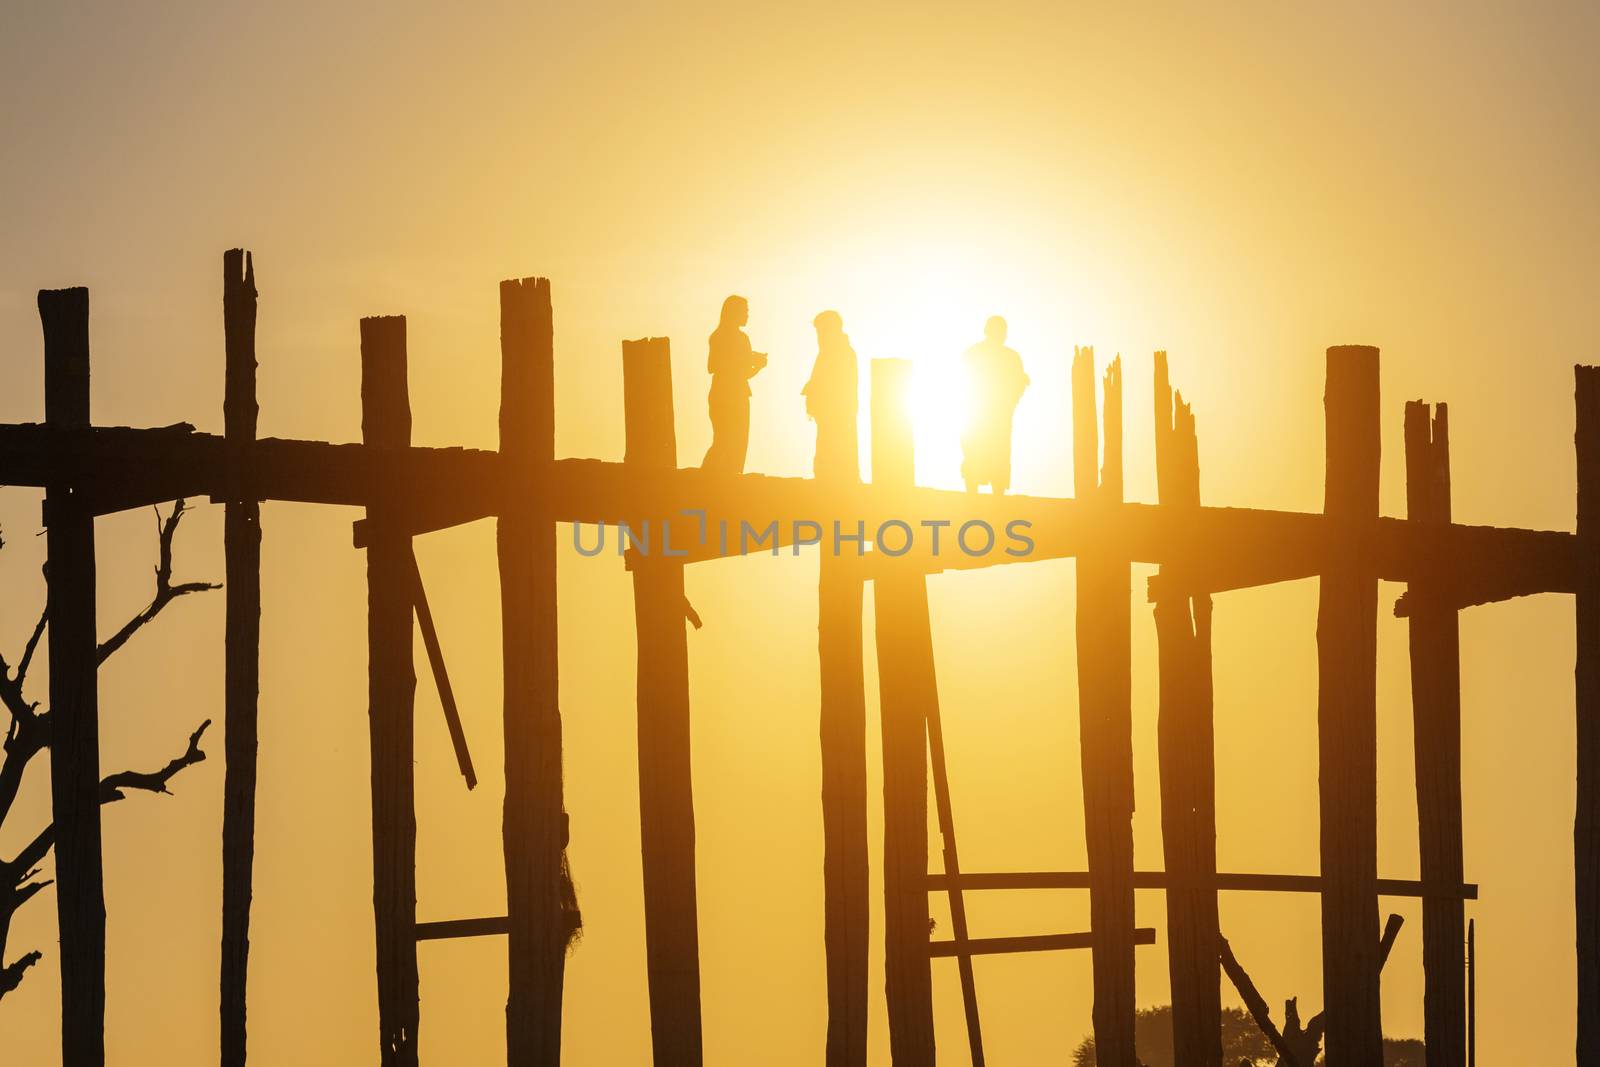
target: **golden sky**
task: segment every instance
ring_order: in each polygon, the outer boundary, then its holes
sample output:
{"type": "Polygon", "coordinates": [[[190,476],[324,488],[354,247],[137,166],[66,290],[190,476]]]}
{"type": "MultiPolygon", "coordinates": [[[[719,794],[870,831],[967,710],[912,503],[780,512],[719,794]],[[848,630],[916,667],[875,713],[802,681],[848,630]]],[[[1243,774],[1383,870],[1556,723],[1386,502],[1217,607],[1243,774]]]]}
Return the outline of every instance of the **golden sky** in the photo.
{"type": "MultiPolygon", "coordinates": [[[[1384,511],[1403,514],[1402,401],[1450,401],[1456,520],[1570,530],[1575,508],[1571,364],[1595,359],[1600,13],[1584,5],[1239,5],[1196,11],[1050,5],[660,5],[175,5],[163,12],[29,4],[0,23],[1,421],[43,416],[37,288],[90,286],[96,422],[222,427],[221,251],[242,244],[257,256],[262,435],[359,438],[357,318],[407,314],[416,442],[494,447],[499,373],[496,281],[536,273],[554,280],[559,454],[621,458],[621,339],[672,337],[680,462],[697,463],[707,442],[705,340],[727,293],[749,297],[753,344],[773,357],[754,385],[751,470],[808,473],[812,434],[798,394],[815,352],[811,316],[836,307],[862,359],[906,355],[936,373],[1000,312],[1034,382],[1017,414],[1017,491],[1071,493],[1068,363],[1075,343],[1124,356],[1129,498],[1154,500],[1149,353],[1162,347],[1197,414],[1206,502],[1314,510],[1322,504],[1322,349],[1351,341],[1383,347],[1384,511]]],[[[817,1062],[825,1032],[813,556],[697,565],[687,589],[707,628],[690,636],[706,1062],[739,1064],[759,1041],[780,1065],[817,1062]]],[[[351,509],[265,506],[260,788],[249,1029],[257,1063],[366,1063],[376,1041],[368,839],[363,559],[350,546],[351,509]]],[[[1466,612],[1461,629],[1467,874],[1478,883],[1480,1050],[1489,1063],[1566,1059],[1575,1033],[1571,837],[1573,794],[1572,604],[1554,595],[1466,612]]],[[[1083,866],[1070,561],[930,580],[939,675],[963,864],[975,871],[1083,866]]],[[[564,1046],[576,1065],[645,1062],[648,1043],[638,843],[631,586],[618,561],[562,549],[561,666],[572,862],[587,930],[569,965],[564,1046]]],[[[173,798],[138,796],[107,811],[108,1057],[119,1065],[204,1064],[216,1057],[222,742],[207,735],[215,759],[183,773],[173,798]]],[[[1314,872],[1317,859],[1314,582],[1219,596],[1215,620],[1220,862],[1223,869],[1314,872]]],[[[223,599],[183,600],[101,672],[106,767],[163,763],[221,703],[223,599]]],[[[427,681],[418,695],[419,916],[501,914],[500,781],[464,793],[427,681]]],[[[499,642],[492,527],[484,524],[427,536],[417,547],[478,767],[499,768],[499,642]]],[[[1082,952],[979,959],[976,976],[994,1062],[1059,1060],[1089,1029],[1089,956],[1082,952]]],[[[433,1063],[491,1062],[503,1053],[503,941],[422,945],[422,1054],[433,1063]]],[[[1383,586],[1379,630],[1380,875],[1416,876],[1406,634],[1383,586]]],[[[1321,1004],[1316,900],[1228,894],[1222,927],[1270,1000],[1321,1004]]],[[[47,955],[0,1011],[0,1039],[19,1064],[53,1059],[58,1033],[53,904],[43,897],[20,915],[10,946],[47,955]]],[[[37,492],[0,493],[0,648],[20,648],[43,597],[37,492]]],[[[1159,867],[1153,623],[1139,595],[1133,625],[1138,864],[1159,867]]],[[[147,598],[154,523],[142,512],[98,523],[102,633],[147,598]]],[[[976,936],[1085,928],[1086,893],[981,894],[971,905],[976,936]]],[[[1400,903],[1408,922],[1384,976],[1384,1025],[1397,1037],[1421,1034],[1420,910],[1400,903]]],[[[180,533],[180,574],[221,578],[221,509],[200,507],[180,533]]],[[[953,964],[934,962],[940,1043],[954,1061],[965,1044],[953,964]]],[[[48,813],[42,760],[0,841],[8,854],[48,813]]],[[[955,481],[948,427],[923,420],[923,482],[955,481]]],[[[1140,950],[1139,1003],[1167,1001],[1161,944],[1140,950]]],[[[887,1059],[880,975],[873,977],[872,1051],[887,1059]]],[[[1140,924],[1165,928],[1160,895],[1140,893],[1140,924]]]]}

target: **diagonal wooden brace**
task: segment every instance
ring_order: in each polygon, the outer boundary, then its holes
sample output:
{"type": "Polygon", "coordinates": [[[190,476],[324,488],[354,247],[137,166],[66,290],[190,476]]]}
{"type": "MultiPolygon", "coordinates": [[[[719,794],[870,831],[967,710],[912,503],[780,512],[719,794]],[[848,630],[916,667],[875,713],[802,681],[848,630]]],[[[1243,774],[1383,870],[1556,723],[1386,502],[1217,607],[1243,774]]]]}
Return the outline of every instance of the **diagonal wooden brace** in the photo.
{"type": "Polygon", "coordinates": [[[459,767],[469,791],[475,787],[477,781],[469,749],[443,656],[441,646],[414,554],[412,554],[410,571],[413,585],[413,600],[417,618],[459,767]]]}

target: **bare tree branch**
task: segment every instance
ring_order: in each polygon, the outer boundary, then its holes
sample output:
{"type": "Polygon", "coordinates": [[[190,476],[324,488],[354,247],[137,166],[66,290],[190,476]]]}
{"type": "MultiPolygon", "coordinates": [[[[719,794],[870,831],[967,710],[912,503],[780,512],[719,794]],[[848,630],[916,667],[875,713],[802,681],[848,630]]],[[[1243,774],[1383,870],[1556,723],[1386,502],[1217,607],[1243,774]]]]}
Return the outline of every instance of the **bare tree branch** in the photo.
{"type": "MultiPolygon", "coordinates": [[[[48,623],[47,607],[31,632],[15,671],[0,655],[0,703],[11,715],[3,741],[4,759],[0,763],[0,825],[10,813],[28,763],[50,744],[51,716],[24,696],[24,682],[48,623]]],[[[211,582],[172,583],[174,537],[186,505],[180,498],[164,519],[157,508],[159,560],[155,569],[156,589],[149,606],[133,618],[97,649],[96,665],[102,664],[177,597],[222,587],[211,582]]],[[[0,961],[3,961],[13,915],[20,907],[52,883],[49,879],[37,880],[37,867],[54,844],[54,824],[45,827],[11,862],[0,861],[0,961]]],[[[102,805],[124,799],[129,789],[167,794],[169,781],[180,771],[207,758],[199,743],[212,720],[206,720],[191,734],[185,751],[156,772],[123,771],[104,778],[99,785],[102,805]]],[[[0,968],[0,999],[17,987],[28,969],[40,960],[40,952],[33,951],[0,968]]]]}
{"type": "Polygon", "coordinates": [[[49,745],[50,723],[48,714],[37,714],[30,712],[25,716],[14,716],[4,742],[4,759],[0,763],[0,824],[4,823],[17,796],[26,767],[33,757],[49,745]]]}
{"type": "Polygon", "coordinates": [[[21,981],[25,972],[42,958],[41,953],[37,951],[30,951],[12,963],[0,969],[0,998],[17,988],[21,981]]]}
{"type": "Polygon", "coordinates": [[[35,651],[46,628],[48,620],[48,606],[45,606],[25,646],[24,652],[15,673],[15,683],[20,695],[20,691],[23,685],[35,651]]]}
{"type": "Polygon", "coordinates": [[[167,763],[164,767],[154,773],[146,772],[124,771],[107,777],[101,781],[101,804],[109,803],[125,798],[124,789],[136,789],[171,795],[166,785],[178,772],[207,758],[198,743],[213,721],[207,718],[191,735],[185,752],[167,763]]]}
{"type": "Polygon", "coordinates": [[[1219,940],[1219,959],[1224,970],[1232,981],[1258,1027],[1278,1054],[1283,1067],[1301,1067],[1298,1058],[1270,1017],[1270,1012],[1265,1001],[1248,974],[1236,958],[1227,939],[1222,936],[1219,940]]]}
{"type": "Polygon", "coordinates": [[[0,702],[11,715],[3,743],[4,759],[0,764],[0,825],[4,822],[16,797],[26,767],[33,757],[48,744],[49,732],[47,715],[37,712],[37,702],[29,702],[24,696],[23,685],[27,669],[46,623],[47,614],[41,614],[17,669],[13,671],[0,655],[0,702]]]}
{"type": "Polygon", "coordinates": [[[157,508],[159,552],[156,574],[156,590],[151,602],[143,611],[133,617],[114,635],[99,646],[97,654],[97,664],[102,663],[123,646],[136,632],[153,619],[173,600],[188,594],[219,589],[221,584],[201,582],[172,583],[172,545],[175,533],[186,508],[184,499],[179,498],[170,513],[164,520],[157,508]]]}
{"type": "Polygon", "coordinates": [[[28,881],[39,872],[35,869],[22,876],[22,884],[15,889],[9,907],[14,911],[36,894],[53,883],[52,878],[39,881],[28,881]]]}
{"type": "MultiPolygon", "coordinates": [[[[1241,996],[1258,1027],[1279,1055],[1280,1067],[1308,1067],[1317,1061],[1325,1029],[1325,1015],[1320,1011],[1302,1028],[1296,997],[1288,998],[1285,1004],[1285,1024],[1281,1031],[1273,1022],[1264,999],[1235,957],[1226,938],[1219,938],[1219,960],[1241,996]]],[[[1380,973],[1385,965],[1403,923],[1403,917],[1392,913],[1388,917],[1378,945],[1378,962],[1380,973]]]]}
{"type": "MultiPolygon", "coordinates": [[[[186,751],[156,772],[123,771],[103,778],[100,787],[101,804],[111,803],[126,798],[123,790],[136,789],[163,794],[170,793],[166,787],[171,778],[183,769],[206,759],[206,754],[199,746],[200,739],[212,721],[208,719],[199,726],[190,737],[186,751]]],[[[5,868],[11,870],[29,869],[38,864],[53,846],[55,829],[53,823],[44,828],[5,868]]]]}

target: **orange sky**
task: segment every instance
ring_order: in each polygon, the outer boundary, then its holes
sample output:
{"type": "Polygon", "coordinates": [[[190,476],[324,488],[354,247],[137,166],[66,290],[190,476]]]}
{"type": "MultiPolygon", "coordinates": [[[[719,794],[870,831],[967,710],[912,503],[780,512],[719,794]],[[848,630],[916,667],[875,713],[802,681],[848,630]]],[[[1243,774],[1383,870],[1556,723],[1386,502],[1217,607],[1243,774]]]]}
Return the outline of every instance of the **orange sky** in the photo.
{"type": "MultiPolygon", "coordinates": [[[[1039,4],[745,7],[694,3],[435,9],[431,6],[196,5],[158,15],[79,6],[12,11],[0,36],[1,421],[43,416],[37,288],[90,285],[96,421],[221,428],[220,252],[242,244],[257,254],[262,435],[359,437],[357,317],[407,314],[416,442],[493,447],[499,373],[496,281],[536,273],[554,280],[560,454],[621,458],[621,338],[672,337],[681,462],[696,463],[706,444],[704,341],[728,292],[750,297],[752,341],[773,360],[755,383],[752,470],[806,473],[812,436],[798,394],[813,357],[812,315],[837,307],[861,357],[912,356],[936,370],[1001,312],[1035,382],[1018,413],[1017,491],[1070,494],[1067,368],[1074,343],[1124,355],[1129,498],[1153,500],[1149,352],[1162,347],[1197,414],[1207,502],[1316,510],[1322,499],[1322,349],[1350,341],[1383,347],[1385,513],[1403,514],[1402,401],[1450,401],[1456,520],[1570,530],[1575,516],[1571,364],[1597,358],[1593,306],[1600,143],[1593,7],[1342,6],[1336,16],[1264,4],[1195,13],[1039,4]]],[[[815,557],[698,565],[687,584],[707,628],[690,636],[707,1063],[732,1064],[780,1033],[776,1064],[817,1062],[824,1033],[815,648],[815,557]]],[[[375,1030],[367,818],[363,559],[350,546],[351,509],[266,505],[260,806],[251,1001],[252,1054],[259,1063],[348,1064],[372,1059],[375,1030]]],[[[1461,624],[1467,875],[1478,882],[1480,1045],[1485,1063],[1567,1059],[1572,1049],[1572,604],[1547,596],[1466,613],[1461,624]]],[[[962,862],[973,870],[1073,869],[1083,865],[1070,561],[930,581],[962,862]]],[[[615,558],[561,559],[562,690],[573,864],[588,930],[569,962],[565,1046],[574,1065],[643,1062],[648,1050],[637,829],[630,584],[615,558]]],[[[106,812],[110,1056],[119,1065],[202,1064],[215,1060],[221,758],[184,772],[173,798],[137,797],[106,812]]],[[[1317,863],[1314,582],[1220,596],[1216,611],[1219,861],[1227,869],[1311,872],[1317,863]]],[[[221,704],[221,594],[183,601],[101,672],[105,764],[159,765],[221,704]]],[[[429,919],[500,912],[499,781],[463,793],[433,694],[418,695],[419,915],[429,919]]],[[[478,767],[500,766],[498,602],[490,526],[425,537],[418,548],[478,767]]],[[[980,959],[985,1035],[996,1063],[1058,1060],[1090,1027],[1087,953],[980,959]]],[[[503,942],[422,945],[423,1055],[434,1063],[491,1062],[503,1053],[503,942]]],[[[1379,626],[1380,874],[1416,875],[1405,632],[1385,585],[1379,626]]],[[[1321,1003],[1315,899],[1225,895],[1222,926],[1270,1000],[1321,1003]]],[[[10,952],[41,946],[46,959],[0,1007],[0,1038],[18,1063],[49,1062],[58,1039],[53,905],[44,897],[18,917],[10,952]]],[[[0,648],[19,648],[43,598],[37,493],[0,493],[0,648]]],[[[1140,596],[1133,623],[1138,865],[1159,867],[1153,625],[1140,596]]],[[[154,525],[142,512],[99,522],[102,633],[147,597],[154,525]]],[[[971,906],[977,936],[1083,929],[1085,893],[980,896],[971,906]]],[[[1421,1033],[1420,911],[1401,904],[1408,921],[1384,978],[1386,1030],[1421,1033]]],[[[203,506],[184,522],[179,573],[221,577],[221,510],[203,506]]],[[[954,967],[935,962],[939,1039],[950,1060],[964,1055],[954,967]]],[[[0,855],[32,833],[49,808],[42,763],[0,841],[0,855]]],[[[1140,950],[1140,1004],[1167,1000],[1161,945],[1140,950]]],[[[923,481],[950,484],[950,442],[925,423],[923,481]]],[[[1165,927],[1159,895],[1140,893],[1140,924],[1165,927]]],[[[880,997],[874,995],[874,1062],[887,1058],[880,997]]]]}

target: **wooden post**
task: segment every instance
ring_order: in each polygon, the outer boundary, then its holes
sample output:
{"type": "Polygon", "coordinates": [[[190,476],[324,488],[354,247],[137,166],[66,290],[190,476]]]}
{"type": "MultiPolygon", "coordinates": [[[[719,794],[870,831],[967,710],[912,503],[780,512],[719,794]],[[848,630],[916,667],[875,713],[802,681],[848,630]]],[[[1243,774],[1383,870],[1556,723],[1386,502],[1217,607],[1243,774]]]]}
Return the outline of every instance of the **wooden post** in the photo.
{"type": "MultiPolygon", "coordinates": [[[[1376,578],[1362,573],[1356,545],[1347,558],[1331,563],[1321,579],[1318,620],[1320,852],[1323,879],[1322,930],[1327,1059],[1334,1064],[1377,1064],[1382,1062],[1376,878],[1376,578]]],[[[1380,437],[1378,349],[1365,346],[1338,346],[1327,350],[1325,513],[1345,519],[1372,520],[1378,515],[1380,437]]]]}
{"type": "Polygon", "coordinates": [[[1578,988],[1577,1061],[1580,1067],[1600,1066],[1600,570],[1596,563],[1600,553],[1600,367],[1576,366],[1577,534],[1586,546],[1585,564],[1576,598],[1576,673],[1577,796],[1574,835],[1578,988]]]}
{"type": "MultiPolygon", "coordinates": [[[[1188,594],[1181,574],[1162,567],[1163,590],[1154,607],[1158,646],[1159,696],[1158,742],[1164,860],[1170,883],[1166,893],[1169,970],[1172,999],[1175,1062],[1203,1067],[1219,1067],[1222,1059],[1218,907],[1217,903],[1213,694],[1211,662],[1211,598],[1204,593],[1188,594]]],[[[1170,389],[1166,353],[1155,353],[1155,445],[1159,503],[1177,508],[1198,508],[1200,502],[1197,439],[1192,409],[1170,389]]]]}
{"type": "MultiPolygon", "coordinates": [[[[866,722],[864,687],[863,628],[864,585],[860,563],[854,556],[845,556],[825,539],[820,558],[818,631],[824,868],[825,942],[828,996],[827,1067],[865,1067],[867,1054],[869,919],[866,722]]],[[[817,455],[854,455],[855,420],[845,429],[827,418],[817,421],[817,455]],[[827,435],[848,432],[853,440],[834,443],[827,435]]],[[[829,477],[818,462],[819,480],[829,477]]],[[[859,482],[859,466],[848,481],[859,482]]]]}
{"type": "Polygon", "coordinates": [[[1466,976],[1467,1022],[1466,1063],[1468,1067],[1476,1067],[1476,1017],[1475,972],[1476,961],[1475,946],[1475,920],[1468,920],[1466,947],[1466,976]]]}
{"type": "Polygon", "coordinates": [[[260,509],[247,473],[242,470],[242,451],[255,439],[257,422],[255,332],[257,297],[250,253],[235,248],[224,255],[225,396],[224,418],[235,483],[225,506],[225,769],[222,843],[223,901],[220,991],[221,1067],[244,1067],[247,1050],[247,986],[257,775],[260,599],[260,509]]]}
{"type": "MultiPolygon", "coordinates": [[[[653,555],[636,556],[632,561],[637,635],[637,686],[641,824],[648,978],[654,1062],[660,1067],[697,1067],[702,1061],[694,821],[690,743],[691,733],[683,564],[661,554],[665,531],[656,531],[653,555]]],[[[669,340],[649,338],[623,343],[626,464],[640,478],[677,467],[669,340]]]]}
{"type": "MultiPolygon", "coordinates": [[[[1126,560],[1088,556],[1077,561],[1077,651],[1081,758],[1090,888],[1094,995],[1093,1016],[1097,1061],[1103,1067],[1137,1067],[1135,1036],[1133,843],[1131,821],[1134,806],[1131,705],[1131,647],[1130,566],[1126,560]]],[[[1096,473],[1099,456],[1092,347],[1076,350],[1072,371],[1075,493],[1080,500],[1109,503],[1122,501],[1120,358],[1113,360],[1104,378],[1106,436],[1103,467],[1096,473]]]]}
{"type": "MultiPolygon", "coordinates": [[[[879,671],[882,732],[884,812],[885,978],[892,1062],[898,1067],[933,1065],[935,1057],[929,944],[927,774],[926,721],[937,697],[928,602],[923,574],[885,567],[875,582],[875,626],[879,671]]],[[[874,485],[909,486],[914,483],[914,446],[908,405],[913,368],[909,361],[877,359],[871,363],[872,471],[874,485]]]]}
{"type": "MultiPolygon", "coordinates": [[[[93,516],[69,484],[51,484],[46,492],[49,641],[48,663],[51,712],[51,782],[55,843],[55,876],[60,945],[62,1060],[64,1067],[99,1067],[104,1063],[105,927],[99,788],[99,737],[97,691],[96,578],[93,516]]],[[[40,291],[38,300],[45,345],[45,409],[47,424],[67,428],[90,427],[89,294],[86,288],[40,291]]]]}
{"type": "MultiPolygon", "coordinates": [[[[504,688],[505,794],[503,832],[509,931],[509,992],[506,1011],[508,1063],[514,1067],[554,1067],[560,1060],[565,951],[576,920],[567,911],[563,877],[566,820],[563,808],[562,737],[557,666],[556,526],[541,510],[531,478],[529,493],[515,494],[496,525],[501,585],[504,688]]],[[[552,302],[549,279],[529,278],[501,282],[502,396],[500,418],[500,452],[519,468],[534,471],[554,460],[555,417],[552,302]]]]}
{"type": "MultiPolygon", "coordinates": [[[[398,501],[383,501],[368,508],[371,531],[368,553],[369,720],[371,747],[374,903],[380,1033],[380,1063],[386,1067],[415,1067],[418,1061],[419,982],[416,949],[414,751],[414,697],[412,568],[411,541],[397,513],[398,501]]],[[[361,319],[363,442],[383,448],[404,448],[410,444],[411,420],[408,400],[405,319],[397,316],[361,319]]]]}
{"type": "MultiPolygon", "coordinates": [[[[1421,879],[1423,886],[1423,941],[1425,1038],[1429,1067],[1465,1067],[1465,1010],[1464,903],[1457,891],[1464,881],[1461,779],[1459,612],[1449,601],[1449,590],[1414,581],[1406,591],[1410,604],[1409,633],[1421,879]]],[[[1408,519],[1421,524],[1444,526],[1451,522],[1448,416],[1446,405],[1438,404],[1431,417],[1427,403],[1407,402],[1404,421],[1408,519]]]]}

